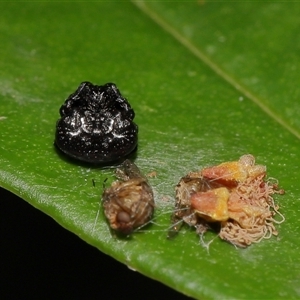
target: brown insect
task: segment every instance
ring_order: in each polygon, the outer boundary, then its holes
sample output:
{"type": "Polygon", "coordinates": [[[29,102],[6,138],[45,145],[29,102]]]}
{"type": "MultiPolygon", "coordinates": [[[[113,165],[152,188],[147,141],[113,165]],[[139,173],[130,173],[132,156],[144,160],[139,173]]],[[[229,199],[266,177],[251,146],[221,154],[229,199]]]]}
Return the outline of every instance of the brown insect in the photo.
{"type": "Polygon", "coordinates": [[[103,195],[103,206],[105,215],[112,229],[123,234],[128,235],[132,233],[136,229],[141,227],[151,220],[154,210],[155,203],[154,202],[153,192],[145,176],[143,176],[137,166],[129,160],[127,158],[116,171],[116,176],[120,179],[112,183],[111,187],[104,190],[103,195]]]}

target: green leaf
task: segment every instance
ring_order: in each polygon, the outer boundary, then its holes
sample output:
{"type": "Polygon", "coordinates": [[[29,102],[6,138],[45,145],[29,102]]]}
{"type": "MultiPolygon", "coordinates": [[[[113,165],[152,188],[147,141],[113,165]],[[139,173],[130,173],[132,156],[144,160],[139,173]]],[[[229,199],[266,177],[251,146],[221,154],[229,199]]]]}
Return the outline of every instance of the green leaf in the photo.
{"type": "MultiPolygon", "coordinates": [[[[113,2],[21,2],[2,2],[0,25],[2,37],[0,71],[1,131],[0,185],[16,194],[53,218],[64,227],[96,247],[137,271],[162,282],[185,294],[201,299],[232,298],[298,298],[300,274],[298,227],[298,185],[300,124],[297,117],[299,88],[299,36],[298,31],[300,7],[298,3],[266,2],[188,2],[113,2]],[[55,124],[59,117],[58,110],[64,100],[83,81],[90,81],[96,84],[115,82],[136,112],[136,122],[139,126],[139,144],[136,163],[145,174],[155,170],[158,177],[149,179],[155,192],[156,210],[154,223],[127,239],[120,239],[112,235],[101,211],[97,217],[104,179],[114,180],[113,171],[71,162],[61,157],[53,147],[55,124]],[[166,240],[166,233],[174,200],[174,187],[182,176],[191,171],[230,160],[235,160],[247,152],[257,157],[257,163],[267,165],[269,176],[278,178],[281,186],[286,190],[286,195],[276,198],[286,219],[278,228],[280,235],[245,249],[237,249],[217,238],[210,246],[210,251],[201,246],[199,239],[192,229],[184,228],[174,240],[166,240]]],[[[207,241],[213,238],[212,234],[207,236],[207,241]]]]}

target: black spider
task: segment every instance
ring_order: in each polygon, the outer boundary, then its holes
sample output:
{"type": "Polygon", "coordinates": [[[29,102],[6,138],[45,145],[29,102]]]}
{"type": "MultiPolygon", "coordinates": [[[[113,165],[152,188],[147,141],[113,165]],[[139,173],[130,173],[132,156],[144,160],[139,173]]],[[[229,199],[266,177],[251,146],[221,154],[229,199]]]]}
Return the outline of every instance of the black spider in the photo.
{"type": "Polygon", "coordinates": [[[138,127],[133,121],[135,114],[127,100],[122,97],[115,84],[109,83],[102,86],[94,85],[89,82],[83,82],[74,93],[70,95],[60,109],[61,118],[57,121],[56,128],[55,145],[64,153],[76,159],[87,162],[96,163],[109,163],[123,158],[132,152],[137,146],[138,127]]]}

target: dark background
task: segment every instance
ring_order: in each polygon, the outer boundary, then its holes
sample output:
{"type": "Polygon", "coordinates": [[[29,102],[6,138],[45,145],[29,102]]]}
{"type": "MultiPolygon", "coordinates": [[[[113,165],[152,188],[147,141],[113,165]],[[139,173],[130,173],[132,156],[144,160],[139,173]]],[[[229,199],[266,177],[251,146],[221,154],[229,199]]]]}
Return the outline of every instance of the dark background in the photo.
{"type": "Polygon", "coordinates": [[[7,299],[116,299],[126,298],[143,299],[190,299],[160,283],[128,269],[127,267],[89,245],[70,232],[61,227],[52,219],[16,196],[0,187],[0,231],[1,235],[0,260],[0,299],[7,299]]]}

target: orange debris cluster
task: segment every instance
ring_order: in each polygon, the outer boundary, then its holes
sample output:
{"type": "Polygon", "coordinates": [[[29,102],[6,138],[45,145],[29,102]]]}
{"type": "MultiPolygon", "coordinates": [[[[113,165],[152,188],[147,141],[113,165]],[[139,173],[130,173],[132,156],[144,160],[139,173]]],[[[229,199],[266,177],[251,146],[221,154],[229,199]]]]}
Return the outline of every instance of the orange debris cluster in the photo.
{"type": "Polygon", "coordinates": [[[279,234],[275,228],[274,223],[280,223],[284,221],[284,217],[278,212],[279,207],[274,202],[272,195],[276,193],[283,194],[284,190],[279,190],[277,182],[265,181],[266,171],[266,167],[262,165],[255,165],[255,158],[249,154],[241,157],[238,161],[226,162],[216,166],[205,168],[199,172],[191,172],[181,179],[176,188],[176,201],[175,208],[172,218],[172,227],[169,233],[169,238],[178,232],[183,222],[195,227],[198,233],[202,235],[216,222],[220,225],[219,237],[239,247],[246,247],[261,240],[279,234]],[[273,218],[276,213],[280,214],[283,219],[278,222],[273,218]]]}

